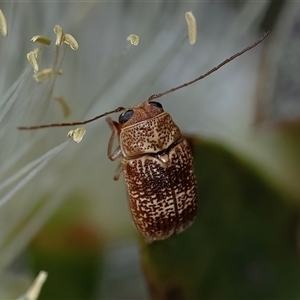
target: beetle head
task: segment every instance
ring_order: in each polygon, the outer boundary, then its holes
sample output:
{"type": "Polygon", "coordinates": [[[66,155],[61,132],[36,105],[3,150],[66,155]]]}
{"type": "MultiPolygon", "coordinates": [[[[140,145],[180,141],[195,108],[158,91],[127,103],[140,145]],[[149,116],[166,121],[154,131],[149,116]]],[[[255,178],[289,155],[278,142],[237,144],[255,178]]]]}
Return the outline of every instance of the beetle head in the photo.
{"type": "Polygon", "coordinates": [[[125,127],[133,125],[137,123],[151,119],[159,115],[164,112],[162,105],[160,103],[152,101],[151,102],[147,101],[145,101],[145,102],[129,108],[124,111],[119,117],[119,122],[122,126],[122,128],[125,127]]]}

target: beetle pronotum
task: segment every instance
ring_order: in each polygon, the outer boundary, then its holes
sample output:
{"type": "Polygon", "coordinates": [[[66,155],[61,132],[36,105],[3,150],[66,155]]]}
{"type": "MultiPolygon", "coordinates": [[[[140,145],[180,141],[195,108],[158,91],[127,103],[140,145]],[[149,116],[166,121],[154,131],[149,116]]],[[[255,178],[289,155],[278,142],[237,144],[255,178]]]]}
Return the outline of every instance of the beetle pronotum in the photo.
{"type": "Polygon", "coordinates": [[[137,229],[149,243],[156,240],[163,240],[188,228],[194,221],[197,211],[197,186],[192,164],[192,154],[189,144],[183,137],[180,130],[168,113],[164,111],[161,104],[153,100],[192,84],[206,77],[237,57],[243,54],[261,43],[269,35],[268,31],[261,39],[227,59],[203,75],[191,81],[161,93],[152,95],[149,99],[142,103],[128,108],[120,107],[82,122],[62,123],[24,127],[19,127],[20,130],[30,130],[54,127],[82,125],[86,124],[113,113],[124,111],[119,117],[119,122],[115,122],[110,118],[106,118],[112,132],[108,145],[108,158],[113,161],[119,158],[123,158],[113,178],[117,181],[123,171],[128,191],[131,212],[137,229]],[[119,146],[113,151],[113,144],[116,137],[119,137],[119,146]]]}

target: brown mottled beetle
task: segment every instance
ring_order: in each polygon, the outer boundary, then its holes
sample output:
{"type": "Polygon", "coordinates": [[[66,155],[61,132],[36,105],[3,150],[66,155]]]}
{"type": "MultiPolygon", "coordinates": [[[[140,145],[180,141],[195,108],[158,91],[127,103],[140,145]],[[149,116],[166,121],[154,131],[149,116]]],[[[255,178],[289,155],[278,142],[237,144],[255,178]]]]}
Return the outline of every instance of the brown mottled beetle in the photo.
{"type": "Polygon", "coordinates": [[[122,156],[122,160],[114,178],[117,180],[123,170],[128,191],[131,211],[135,223],[138,230],[148,241],[163,240],[175,233],[179,233],[191,225],[196,215],[197,207],[197,186],[192,165],[192,154],[188,142],[183,138],[179,128],[174,122],[169,114],[164,111],[160,102],[147,101],[130,108],[120,115],[118,123],[108,118],[108,122],[112,130],[112,135],[109,142],[108,151],[108,156],[112,161],[122,156]],[[113,141],[118,135],[120,144],[113,153],[112,149],[113,141]]]}
{"type": "Polygon", "coordinates": [[[192,164],[192,154],[188,143],[183,137],[180,130],[169,114],[164,111],[161,104],[153,100],[194,83],[214,72],[229,62],[261,43],[269,35],[268,31],[261,39],[223,62],[205,74],[189,82],[162,93],[153,95],[145,102],[129,108],[120,107],[112,111],[107,112],[92,119],[81,122],[54,124],[25,127],[19,127],[19,129],[28,130],[52,127],[72,126],[85,124],[115,112],[125,111],[119,116],[119,122],[115,122],[110,118],[106,119],[112,131],[108,146],[108,156],[112,161],[123,158],[116,172],[114,179],[118,180],[123,171],[128,191],[131,211],[136,227],[148,242],[165,239],[186,229],[192,224],[197,212],[197,186],[192,164]],[[113,151],[113,143],[118,136],[120,145],[113,151]]]}

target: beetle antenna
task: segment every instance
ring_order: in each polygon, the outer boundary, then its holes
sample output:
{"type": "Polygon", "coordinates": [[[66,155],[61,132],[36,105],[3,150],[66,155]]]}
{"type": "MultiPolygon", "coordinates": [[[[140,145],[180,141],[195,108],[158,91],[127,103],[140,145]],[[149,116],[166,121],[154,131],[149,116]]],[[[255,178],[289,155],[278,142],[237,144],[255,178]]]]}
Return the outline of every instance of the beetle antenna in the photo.
{"type": "Polygon", "coordinates": [[[152,95],[148,100],[149,103],[151,100],[159,98],[165,95],[173,92],[193,84],[198,81],[208,76],[222,67],[236,58],[247,52],[258,45],[262,42],[271,34],[268,30],[263,36],[263,37],[251,45],[247,47],[240,52],[239,52],[227,59],[203,75],[191,81],[166,91],[162,93],[152,95]]]}
{"type": "Polygon", "coordinates": [[[86,120],[81,122],[65,123],[55,123],[51,124],[41,125],[26,127],[18,127],[19,130],[31,130],[47,128],[52,127],[59,127],[68,126],[83,125],[92,122],[98,119],[113,113],[119,112],[124,110],[127,109],[123,107],[119,107],[113,110],[97,116],[91,119],[86,120]]]}
{"type": "MultiPolygon", "coordinates": [[[[251,45],[227,59],[203,75],[191,81],[178,86],[164,92],[152,95],[148,100],[149,103],[151,100],[156,99],[190,85],[208,76],[219,69],[239,56],[247,52],[258,45],[266,39],[270,34],[269,30],[263,36],[263,37],[251,45]]],[[[65,123],[57,123],[41,125],[25,127],[18,127],[19,130],[33,130],[46,128],[53,127],[74,126],[79,125],[83,125],[94,121],[110,114],[126,110],[126,108],[122,107],[118,107],[118,108],[95,117],[81,122],[65,123]]]]}

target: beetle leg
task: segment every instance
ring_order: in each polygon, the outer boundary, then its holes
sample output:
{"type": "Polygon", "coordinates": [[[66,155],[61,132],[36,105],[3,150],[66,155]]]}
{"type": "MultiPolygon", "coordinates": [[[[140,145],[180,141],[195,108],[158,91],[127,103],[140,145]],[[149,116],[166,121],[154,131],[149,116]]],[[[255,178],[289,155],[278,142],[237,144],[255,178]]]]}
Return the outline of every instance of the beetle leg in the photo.
{"type": "Polygon", "coordinates": [[[110,147],[108,150],[108,156],[111,161],[115,161],[117,159],[122,156],[122,152],[120,146],[118,146],[112,153],[112,149],[110,147]]]}
{"type": "Polygon", "coordinates": [[[119,132],[117,127],[115,123],[111,118],[107,118],[106,120],[110,127],[112,131],[112,134],[109,141],[108,146],[107,154],[109,159],[113,161],[114,161],[123,155],[120,147],[119,145],[113,152],[113,146],[115,138],[117,137],[119,132]]]}
{"type": "Polygon", "coordinates": [[[116,181],[118,181],[123,170],[123,165],[121,162],[115,172],[114,179],[116,181]]]}

